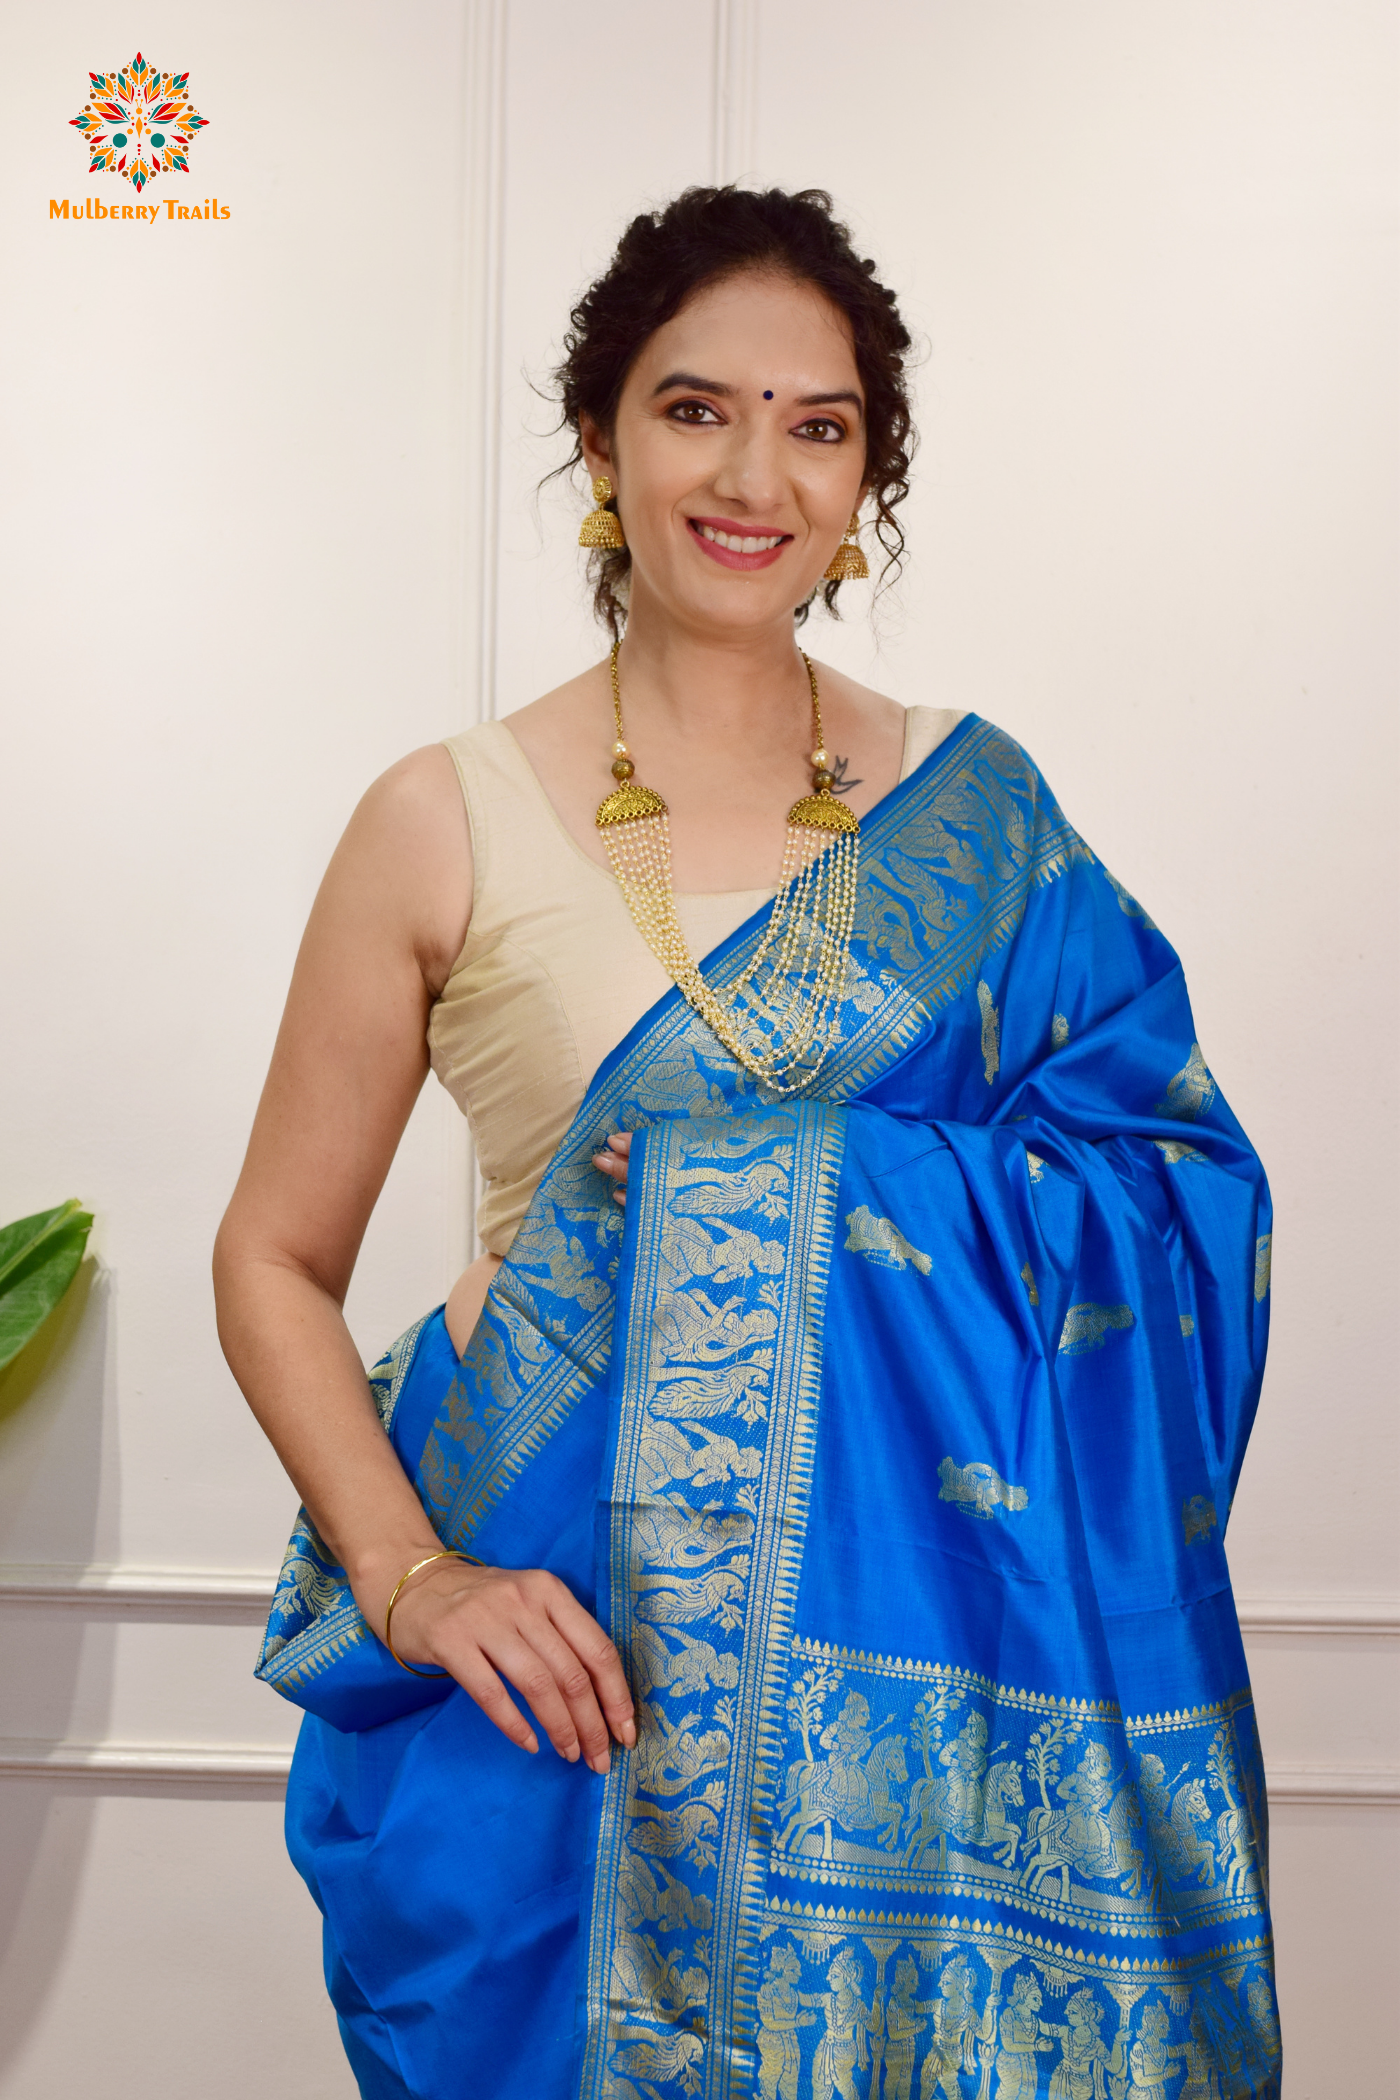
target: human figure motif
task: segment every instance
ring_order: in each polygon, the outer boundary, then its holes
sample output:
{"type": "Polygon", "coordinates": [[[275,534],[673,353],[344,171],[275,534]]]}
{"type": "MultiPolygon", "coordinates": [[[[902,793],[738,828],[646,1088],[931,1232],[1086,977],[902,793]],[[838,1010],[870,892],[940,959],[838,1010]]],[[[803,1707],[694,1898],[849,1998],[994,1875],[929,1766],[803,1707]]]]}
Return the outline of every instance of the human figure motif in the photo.
{"type": "Polygon", "coordinates": [[[1093,1991],[1086,1987],[1071,1996],[1065,2008],[1068,2026],[1061,2062],[1054,2070],[1049,2087],[1050,2100],[1107,2100],[1106,2074],[1119,2079],[1125,2073],[1125,2031],[1120,2028],[1111,2051],[1099,2033],[1104,2011],[1093,1991]]]}
{"type": "MultiPolygon", "coordinates": [[[[933,2001],[918,2001],[917,1994],[918,1971],[915,1962],[908,1956],[897,1961],[891,1997],[884,2011],[884,2100],[910,2100],[915,2059],[916,2037],[925,2030],[927,2022],[918,2016],[934,2010],[933,2001]]],[[[872,2090],[871,2100],[878,2100],[872,2090]]]]}
{"type": "Polygon", "coordinates": [[[1107,1813],[1115,1796],[1111,1753],[1106,1745],[1090,1742],[1079,1765],[1059,1783],[1056,1792],[1066,1804],[1067,1818],[1059,1843],[1060,1850],[1087,1876],[1112,1874],[1115,1862],[1113,1836],[1107,1813]]]}
{"type": "Polygon", "coordinates": [[[1162,1759],[1152,1752],[1142,1756],[1139,1769],[1138,1788],[1149,1827],[1170,1821],[1171,1796],[1162,1759]]]}
{"type": "Polygon", "coordinates": [[[1251,1977],[1247,1990],[1247,2000],[1254,2039],[1266,2076],[1275,2073],[1280,2065],[1282,2052],[1279,2022],[1273,1993],[1267,1978],[1256,1971],[1251,1977]]]}
{"type": "Polygon", "coordinates": [[[940,1752],[939,1762],[946,1768],[947,1776],[941,1788],[943,1819],[950,1832],[967,1842],[976,1842],[981,1837],[983,1808],[983,1776],[986,1770],[987,1723],[983,1715],[973,1711],[956,1738],[940,1752]]]}
{"type": "Polygon", "coordinates": [[[939,1997],[933,2004],[933,2037],[921,2070],[920,2100],[963,2100],[959,2073],[978,2071],[977,2042],[990,2040],[995,2032],[997,1994],[994,1986],[980,2017],[975,2004],[975,1976],[969,1957],[959,1952],[947,1963],[939,1979],[939,1997]]]}
{"type": "Polygon", "coordinates": [[[1173,2047],[1167,2041],[1171,2023],[1167,2008],[1160,2001],[1153,2001],[1143,2008],[1138,2039],[1130,2047],[1128,2059],[1130,2080],[1125,2100],[1166,2100],[1168,2080],[1179,2075],[1172,2059],[1185,2056],[1185,2048],[1173,2047]]]}
{"type": "Polygon", "coordinates": [[[849,1948],[841,1948],[827,1971],[828,1992],[815,1998],[825,2014],[826,2030],[818,2045],[812,2071],[812,2100],[861,2100],[854,2082],[854,2071],[868,2064],[867,2035],[879,2027],[874,2008],[866,2006],[861,1995],[862,1976],[860,1964],[849,1948]]]}
{"type": "Polygon", "coordinates": [[[829,1753],[828,1762],[834,1804],[838,1818],[842,1810],[863,1806],[869,1789],[863,1782],[862,1762],[872,1747],[873,1738],[869,1728],[869,1704],[862,1694],[853,1691],[848,1693],[840,1714],[824,1729],[819,1739],[821,1747],[829,1753]]]}
{"type": "Polygon", "coordinates": [[[797,2100],[802,2053],[796,2029],[814,2024],[816,2014],[804,2008],[817,2001],[797,1991],[803,1967],[794,1947],[779,1944],[770,1953],[767,1975],[757,1994],[760,2100],[797,2100]]]}
{"type": "Polygon", "coordinates": [[[1029,1971],[1020,1971],[1013,1981],[1011,2001],[1001,2016],[999,2046],[994,2063],[997,2074],[996,2100],[1034,2100],[1040,2086],[1036,2056],[1053,2050],[1056,2039],[1065,2039],[1069,2029],[1041,2021],[1038,2016],[1045,2001],[1036,1979],[1029,1971]]]}
{"type": "Polygon", "coordinates": [[[1189,2038],[1181,2052],[1185,2059],[1186,2079],[1175,2100],[1222,2100],[1216,2065],[1216,2052],[1208,2024],[1200,2007],[1196,2004],[1192,2010],[1189,2026],[1189,2038]]]}

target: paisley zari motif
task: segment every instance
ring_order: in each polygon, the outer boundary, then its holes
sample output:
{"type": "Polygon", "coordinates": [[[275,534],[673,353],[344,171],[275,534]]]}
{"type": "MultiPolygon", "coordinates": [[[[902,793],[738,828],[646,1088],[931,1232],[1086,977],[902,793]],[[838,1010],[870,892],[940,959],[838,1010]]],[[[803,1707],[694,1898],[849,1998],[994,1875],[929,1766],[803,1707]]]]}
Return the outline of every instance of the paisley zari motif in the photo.
{"type": "MultiPolygon", "coordinates": [[[[1168,2093],[1277,2100],[1281,2054],[1271,1975],[1263,1772],[1221,1539],[1263,1368],[1270,1220],[1262,1173],[1202,1059],[1173,951],[1071,830],[1023,752],[974,717],[867,819],[857,923],[837,1045],[807,1091],[778,1099],[744,1074],[678,994],[658,1004],[602,1069],[537,1196],[460,1365],[435,1315],[398,1343],[373,1380],[382,1415],[444,1541],[505,1565],[552,1567],[611,1629],[637,1698],[640,1740],[601,1783],[545,1751],[525,1760],[454,1686],[396,1673],[304,1519],[290,1549],[259,1674],[308,1709],[288,1800],[291,1847],[327,1916],[328,1975],[363,2092],[439,2100],[893,2100],[1138,2100],[1168,2093]],[[601,1134],[636,1132],[625,1216],[589,1164],[601,1134]]],[[[721,984],[756,949],[761,913],[705,964],[721,984]]]]}

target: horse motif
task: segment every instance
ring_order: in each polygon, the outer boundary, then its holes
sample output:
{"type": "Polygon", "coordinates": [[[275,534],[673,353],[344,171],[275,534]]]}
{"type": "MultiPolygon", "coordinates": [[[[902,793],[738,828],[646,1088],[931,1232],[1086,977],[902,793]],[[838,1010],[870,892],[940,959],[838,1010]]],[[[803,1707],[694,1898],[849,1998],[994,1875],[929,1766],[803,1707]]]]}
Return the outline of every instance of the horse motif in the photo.
{"type": "Polygon", "coordinates": [[[1090,1741],[1078,1768],[1058,1785],[1056,1791],[1067,1807],[1033,1806],[1028,1815],[1026,1841],[1038,1847],[1025,1861],[1022,1880],[1037,1893],[1047,1877],[1058,1872],[1061,1877],[1061,1899],[1067,1906],[1071,1899],[1071,1870],[1076,1868],[1083,1878],[1118,1880],[1132,1897],[1141,1894],[1144,1880],[1144,1853],[1133,1843],[1131,1833],[1142,1825],[1142,1811],[1136,1787],[1115,1788],[1111,1755],[1105,1745],[1090,1741]]]}
{"type": "Polygon", "coordinates": [[[1021,1827],[1007,1815],[1007,1805],[1023,1807],[1024,1798],[1019,1767],[1013,1760],[993,1764],[982,1785],[980,1813],[971,1831],[960,1818],[951,1814],[950,1781],[942,1776],[921,1781],[913,1789],[905,1830],[913,1833],[904,1853],[904,1864],[918,1866],[934,1842],[939,1846],[939,1871],[947,1867],[947,1841],[950,1831],[967,1843],[992,1848],[996,1859],[1003,1865],[1014,1865],[1022,1839],[1021,1827]]]}
{"type": "Polygon", "coordinates": [[[1242,1811],[1235,1805],[1221,1813],[1216,1822],[1216,1849],[1219,1866],[1224,1875],[1226,1894],[1231,1900],[1257,1893],[1259,1883],[1255,1860],[1255,1848],[1242,1811]]]}
{"type": "Polygon", "coordinates": [[[1168,1817],[1156,1811],[1150,1797],[1148,1804],[1148,1841],[1159,1864],[1169,1879],[1179,1881],[1194,1874],[1202,1886],[1211,1886],[1215,1879],[1215,1848],[1210,1839],[1199,1836],[1197,1826],[1210,1820],[1210,1812],[1203,1784],[1198,1778],[1192,1778],[1175,1792],[1168,1817]]]}
{"type": "Polygon", "coordinates": [[[901,1803],[891,1792],[891,1781],[903,1785],[908,1776],[904,1755],[905,1737],[893,1735],[875,1743],[863,1763],[832,1758],[796,1761],[788,1767],[786,1790],[776,1813],[788,1818],[776,1837],[778,1846],[796,1851],[809,1831],[821,1823],[826,1825],[822,1857],[831,1858],[832,1825],[852,1833],[878,1828],[881,1846],[891,1851],[897,1841],[903,1815],[901,1803]]]}

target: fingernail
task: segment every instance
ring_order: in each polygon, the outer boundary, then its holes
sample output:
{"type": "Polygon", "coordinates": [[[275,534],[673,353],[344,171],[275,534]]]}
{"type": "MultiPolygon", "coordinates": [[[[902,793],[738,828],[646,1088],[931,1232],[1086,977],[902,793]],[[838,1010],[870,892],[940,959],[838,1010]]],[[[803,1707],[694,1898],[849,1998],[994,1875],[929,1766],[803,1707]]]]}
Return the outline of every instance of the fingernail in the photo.
{"type": "Polygon", "coordinates": [[[576,1741],[562,1753],[570,1763],[578,1761],[580,1754],[580,1747],[576,1741]]]}
{"type": "Polygon", "coordinates": [[[538,1754],[539,1746],[537,1738],[532,1734],[527,1739],[524,1746],[531,1755],[538,1754]]]}
{"type": "Polygon", "coordinates": [[[622,1722],[620,1730],[621,1739],[626,1746],[631,1747],[635,1745],[637,1738],[635,1722],[629,1717],[622,1722]]]}
{"type": "Polygon", "coordinates": [[[607,1776],[610,1770],[610,1757],[606,1749],[600,1753],[596,1759],[590,1761],[592,1770],[599,1776],[607,1776]]]}

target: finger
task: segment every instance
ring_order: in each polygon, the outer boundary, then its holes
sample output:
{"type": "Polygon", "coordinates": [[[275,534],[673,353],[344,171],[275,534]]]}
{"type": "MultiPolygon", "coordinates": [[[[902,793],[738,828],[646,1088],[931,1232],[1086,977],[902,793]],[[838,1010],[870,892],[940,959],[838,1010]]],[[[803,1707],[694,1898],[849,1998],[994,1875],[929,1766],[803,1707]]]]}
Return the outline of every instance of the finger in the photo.
{"type": "Polygon", "coordinates": [[[609,1149],[626,1159],[630,1153],[633,1134],[629,1130],[610,1134],[607,1140],[607,1145],[609,1149]]]}
{"type": "Polygon", "coordinates": [[[637,1741],[634,1703],[617,1649],[596,1620],[582,1607],[562,1583],[556,1582],[547,1606],[551,1620],[591,1678],[598,1703],[616,1740],[629,1748],[637,1741]]]}
{"type": "Polygon", "coordinates": [[[580,1744],[575,1724],[552,1669],[516,1626],[482,1643],[488,1661],[522,1694],[540,1727],[559,1755],[571,1762],[579,1760],[580,1744]]]}
{"type": "Polygon", "coordinates": [[[519,1630],[552,1673],[568,1709],[585,1762],[602,1777],[610,1768],[610,1740],[608,1724],[601,1713],[590,1671],[550,1621],[537,1618],[519,1630]]]}
{"type": "Polygon", "coordinates": [[[451,1664],[452,1674],[478,1705],[490,1721],[512,1742],[532,1755],[538,1754],[539,1743],[536,1735],[519,1711],[500,1678],[480,1650],[472,1650],[468,1655],[451,1664]]]}

